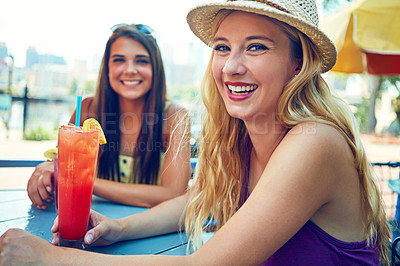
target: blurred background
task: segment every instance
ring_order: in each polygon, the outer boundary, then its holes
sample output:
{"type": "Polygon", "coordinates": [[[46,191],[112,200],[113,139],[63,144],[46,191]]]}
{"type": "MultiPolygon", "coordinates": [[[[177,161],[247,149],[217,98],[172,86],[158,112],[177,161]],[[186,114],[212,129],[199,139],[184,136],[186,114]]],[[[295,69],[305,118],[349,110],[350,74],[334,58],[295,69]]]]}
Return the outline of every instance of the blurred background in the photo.
{"type": "Polygon", "coordinates": [[[189,109],[193,106],[192,102],[196,97],[206,58],[209,49],[195,38],[186,23],[186,12],[193,6],[202,2],[198,0],[182,1],[135,1],[129,2],[117,0],[107,4],[100,4],[96,1],[61,1],[41,0],[34,2],[27,0],[18,0],[14,1],[1,1],[0,6],[2,13],[0,20],[0,93],[12,96],[11,106],[5,107],[10,103],[3,99],[2,123],[0,129],[0,139],[43,140],[55,140],[58,125],[67,123],[74,108],[76,95],[91,96],[94,92],[99,68],[107,39],[111,34],[110,28],[114,25],[121,23],[147,24],[155,30],[154,34],[161,49],[165,67],[169,97],[179,102],[189,109]]]}
{"type": "MultiPolygon", "coordinates": [[[[153,28],[160,47],[165,65],[168,97],[187,108],[192,116],[192,139],[193,157],[196,156],[196,140],[201,129],[202,117],[202,105],[199,96],[200,82],[210,54],[210,49],[196,38],[189,29],[186,22],[186,13],[195,5],[208,2],[203,0],[163,0],[129,1],[115,0],[107,3],[92,1],[13,0],[0,2],[0,110],[0,159],[21,159],[44,160],[43,151],[55,147],[58,126],[67,123],[75,107],[76,95],[93,96],[102,55],[113,25],[121,23],[139,23],[146,24],[153,28]]],[[[365,68],[360,70],[338,69],[323,75],[333,92],[347,102],[357,118],[365,147],[370,161],[399,161],[400,149],[400,142],[398,137],[400,133],[400,77],[398,72],[377,73],[365,68]]],[[[365,29],[352,29],[353,20],[360,20],[360,14],[351,15],[352,10],[367,0],[317,0],[321,27],[335,41],[341,57],[348,41],[343,40],[345,35],[355,36],[352,31],[363,32],[365,29]]],[[[0,168],[0,188],[26,188],[26,182],[33,170],[29,168],[17,169],[0,168]]],[[[362,52],[369,49],[360,46],[358,41],[353,38],[348,42],[362,52]]],[[[362,54],[361,66],[366,66],[365,58],[371,56],[362,54]]],[[[354,54],[354,49],[347,53],[354,54]]]]}

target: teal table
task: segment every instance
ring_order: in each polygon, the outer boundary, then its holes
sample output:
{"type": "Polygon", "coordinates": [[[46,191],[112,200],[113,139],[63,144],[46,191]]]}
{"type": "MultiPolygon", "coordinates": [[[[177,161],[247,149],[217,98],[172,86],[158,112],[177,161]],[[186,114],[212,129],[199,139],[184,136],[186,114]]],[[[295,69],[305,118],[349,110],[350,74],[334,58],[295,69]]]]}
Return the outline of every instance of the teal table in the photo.
{"type": "MultiPolygon", "coordinates": [[[[50,242],[52,238],[51,228],[56,217],[54,203],[49,203],[47,210],[40,210],[33,206],[27,194],[26,190],[0,190],[0,236],[8,229],[13,228],[19,228],[27,231],[50,242]]],[[[109,246],[99,247],[89,247],[88,250],[95,252],[107,254],[124,255],[155,254],[182,255],[186,255],[187,236],[183,233],[174,233],[159,236],[135,240],[119,242],[109,246]]],[[[147,209],[123,205],[116,203],[94,196],[92,202],[92,209],[110,218],[120,218],[144,211],[147,209]]]]}

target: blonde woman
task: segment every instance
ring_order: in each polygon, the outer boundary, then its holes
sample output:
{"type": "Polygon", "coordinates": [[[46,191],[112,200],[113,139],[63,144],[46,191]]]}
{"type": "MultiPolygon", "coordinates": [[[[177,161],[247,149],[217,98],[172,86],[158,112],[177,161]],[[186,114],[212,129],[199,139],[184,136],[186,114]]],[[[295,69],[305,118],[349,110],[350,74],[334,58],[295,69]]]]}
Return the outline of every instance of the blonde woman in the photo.
{"type": "MultiPolygon", "coordinates": [[[[111,263],[177,265],[374,265],[388,262],[385,250],[390,237],[379,192],[370,174],[366,157],[359,139],[353,116],[345,104],[331,94],[320,74],[332,68],[336,60],[336,50],[331,41],[317,28],[318,20],[314,0],[274,0],[270,1],[229,1],[199,6],[189,11],[188,22],[193,32],[214,50],[201,88],[207,112],[203,127],[203,137],[194,186],[187,194],[159,205],[146,212],[119,220],[112,220],[92,211],[91,218],[93,228],[86,233],[85,241],[89,244],[108,244],[126,239],[135,239],[179,230],[180,217],[185,216],[184,227],[197,251],[187,256],[108,256],[47,246],[47,251],[37,260],[49,262],[55,257],[73,263],[111,263]],[[216,225],[216,232],[206,243],[202,243],[202,232],[211,219],[216,225]]],[[[18,246],[17,236],[26,236],[21,230],[6,233],[7,242],[18,246]]],[[[8,248],[7,259],[17,259],[20,254],[8,248]]],[[[55,234],[53,242],[58,243],[58,224],[56,220],[53,230],[55,234]]],[[[39,241],[37,237],[31,237],[30,241],[39,241]]]]}

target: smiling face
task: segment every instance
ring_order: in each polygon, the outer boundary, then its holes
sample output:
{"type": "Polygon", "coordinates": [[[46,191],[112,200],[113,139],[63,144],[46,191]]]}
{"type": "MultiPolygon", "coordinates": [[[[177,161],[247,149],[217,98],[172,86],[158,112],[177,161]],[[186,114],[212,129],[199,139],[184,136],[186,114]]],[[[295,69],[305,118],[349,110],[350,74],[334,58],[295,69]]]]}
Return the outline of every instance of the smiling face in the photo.
{"type": "Polygon", "coordinates": [[[214,53],[212,69],[214,78],[221,96],[230,115],[248,122],[260,117],[268,119],[274,119],[278,100],[287,82],[298,72],[299,60],[292,59],[289,39],[279,26],[263,16],[239,11],[235,11],[226,17],[222,22],[215,35],[213,47],[214,53]]]}
{"type": "Polygon", "coordinates": [[[119,37],[112,45],[110,51],[110,56],[108,64],[109,68],[109,79],[111,87],[119,96],[129,100],[144,100],[144,95],[150,90],[152,83],[152,67],[148,51],[145,48],[141,43],[131,38],[123,37],[119,37]]]}

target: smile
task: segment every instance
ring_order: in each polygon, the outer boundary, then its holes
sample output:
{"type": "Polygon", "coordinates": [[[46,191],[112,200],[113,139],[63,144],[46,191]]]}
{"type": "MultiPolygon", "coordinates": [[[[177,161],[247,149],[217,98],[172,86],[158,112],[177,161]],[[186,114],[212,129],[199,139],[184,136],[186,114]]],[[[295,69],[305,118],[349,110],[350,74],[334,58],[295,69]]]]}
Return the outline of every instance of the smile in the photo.
{"type": "Polygon", "coordinates": [[[258,88],[258,86],[257,85],[239,86],[228,85],[228,88],[233,95],[244,95],[252,93],[252,92],[258,88]]]}
{"type": "Polygon", "coordinates": [[[141,81],[132,81],[122,80],[121,83],[128,86],[132,86],[137,85],[141,83],[141,81]]]}

